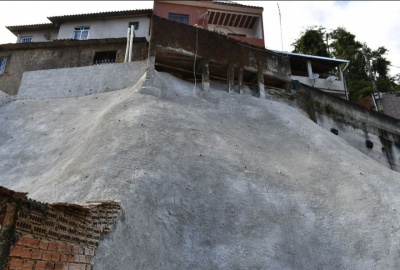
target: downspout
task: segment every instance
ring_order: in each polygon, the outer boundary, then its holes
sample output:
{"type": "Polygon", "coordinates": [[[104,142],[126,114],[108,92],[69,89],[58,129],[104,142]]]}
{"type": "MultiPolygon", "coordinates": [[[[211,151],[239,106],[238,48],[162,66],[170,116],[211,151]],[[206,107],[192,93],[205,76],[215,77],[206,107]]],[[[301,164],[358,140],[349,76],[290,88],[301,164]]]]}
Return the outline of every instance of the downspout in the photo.
{"type": "Polygon", "coordinates": [[[125,56],[124,63],[126,63],[128,61],[129,47],[130,31],[130,28],[128,28],[127,31],[127,40],[126,47],[125,56]]]}

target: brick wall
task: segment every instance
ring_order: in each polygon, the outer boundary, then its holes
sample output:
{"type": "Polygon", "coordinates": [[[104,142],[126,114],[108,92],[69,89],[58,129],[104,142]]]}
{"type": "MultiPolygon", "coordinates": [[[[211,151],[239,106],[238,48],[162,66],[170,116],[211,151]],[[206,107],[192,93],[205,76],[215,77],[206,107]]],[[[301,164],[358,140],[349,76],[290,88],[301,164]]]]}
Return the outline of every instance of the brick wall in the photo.
{"type": "Polygon", "coordinates": [[[118,201],[94,201],[81,205],[73,205],[64,203],[50,204],[42,203],[27,199],[26,194],[17,196],[13,191],[0,187],[0,208],[1,240],[8,243],[7,248],[3,247],[3,257],[0,256],[0,268],[16,270],[49,270],[88,270],[93,268],[95,253],[102,235],[108,233],[120,214],[121,207],[118,201]]]}
{"type": "Polygon", "coordinates": [[[237,36],[230,35],[229,38],[232,38],[241,41],[246,42],[253,45],[260,47],[265,48],[264,41],[263,39],[253,38],[237,36]]]}
{"type": "Polygon", "coordinates": [[[360,105],[369,109],[374,109],[375,107],[375,105],[374,104],[371,96],[368,96],[359,100],[355,101],[355,103],[360,105]]]}

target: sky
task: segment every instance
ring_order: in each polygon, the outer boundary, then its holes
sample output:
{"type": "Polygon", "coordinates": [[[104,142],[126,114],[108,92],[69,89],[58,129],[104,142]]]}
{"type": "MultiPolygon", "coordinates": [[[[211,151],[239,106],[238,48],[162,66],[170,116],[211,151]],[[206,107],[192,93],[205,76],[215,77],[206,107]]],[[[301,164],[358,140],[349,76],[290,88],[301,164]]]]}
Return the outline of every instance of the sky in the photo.
{"type": "MultiPolygon", "coordinates": [[[[366,42],[371,49],[376,49],[381,46],[385,46],[389,51],[386,56],[393,66],[400,67],[400,1],[266,1],[235,1],[239,3],[263,7],[264,34],[266,46],[269,49],[291,51],[293,50],[292,44],[308,26],[316,25],[325,27],[329,31],[341,26],[356,35],[356,39],[361,42],[366,42]],[[283,43],[282,47],[278,7],[279,3],[281,14],[283,43]]],[[[47,17],[61,15],[137,9],[152,8],[153,1],[23,1],[1,1],[2,14],[0,18],[0,44],[15,42],[16,37],[4,27],[4,26],[44,23],[48,23],[47,17]]],[[[391,67],[390,75],[400,74],[400,68],[391,67]]]]}

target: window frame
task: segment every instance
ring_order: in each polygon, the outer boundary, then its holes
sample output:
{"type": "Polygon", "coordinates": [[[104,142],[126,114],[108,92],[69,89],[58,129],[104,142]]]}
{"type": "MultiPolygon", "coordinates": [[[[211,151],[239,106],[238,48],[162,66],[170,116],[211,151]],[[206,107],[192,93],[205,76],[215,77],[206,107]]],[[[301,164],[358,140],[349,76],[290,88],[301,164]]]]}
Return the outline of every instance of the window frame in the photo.
{"type": "Polygon", "coordinates": [[[170,13],[169,12],[168,17],[169,20],[181,23],[189,25],[190,23],[190,19],[189,14],[182,14],[174,13],[170,13]],[[172,19],[174,18],[183,18],[187,19],[187,22],[188,23],[184,22],[178,20],[172,19]]]}
{"type": "Polygon", "coordinates": [[[130,30],[132,24],[133,25],[134,25],[134,30],[136,31],[140,30],[139,29],[140,22],[139,21],[135,21],[133,22],[129,22],[128,25],[130,30]],[[137,24],[137,28],[136,30],[136,25],[135,24],[137,24]]]}
{"type": "Polygon", "coordinates": [[[0,75],[4,75],[5,74],[6,66],[7,68],[8,57],[6,56],[0,56],[0,75]],[[2,64],[4,59],[5,59],[5,63],[3,64],[2,64]]]}
{"type": "Polygon", "coordinates": [[[22,36],[24,37],[20,37],[20,42],[18,43],[27,43],[32,42],[33,38],[33,36],[22,36]],[[25,39],[29,39],[29,41],[22,41],[25,39]]]}
{"type": "Polygon", "coordinates": [[[72,34],[72,39],[76,40],[88,40],[90,35],[90,30],[91,26],[90,25],[86,25],[84,26],[74,26],[73,35],[72,34]],[[85,30],[86,31],[88,32],[87,37],[86,39],[82,39],[82,34],[85,30]],[[80,34],[79,39],[77,38],[75,38],[75,32],[79,31],[80,31],[80,34]],[[78,31],[77,29],[77,28],[81,28],[78,31]],[[89,29],[84,29],[87,28],[89,29]]]}

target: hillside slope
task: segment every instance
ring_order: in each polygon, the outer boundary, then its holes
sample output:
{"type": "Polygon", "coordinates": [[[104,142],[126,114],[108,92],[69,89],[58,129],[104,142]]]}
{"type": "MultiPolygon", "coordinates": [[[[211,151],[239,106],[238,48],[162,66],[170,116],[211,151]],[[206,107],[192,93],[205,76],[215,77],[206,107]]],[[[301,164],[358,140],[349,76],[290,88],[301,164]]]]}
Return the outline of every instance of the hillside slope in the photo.
{"type": "Polygon", "coordinates": [[[97,253],[95,269],[214,269],[400,269],[399,217],[400,205],[400,175],[382,166],[350,146],[340,138],[324,130],[295,109],[283,104],[246,95],[229,94],[222,90],[224,85],[213,84],[211,92],[203,93],[198,88],[193,93],[193,84],[182,81],[168,74],[157,73],[157,88],[141,88],[144,77],[132,88],[90,96],[64,99],[15,101],[0,107],[0,185],[16,190],[29,192],[31,198],[48,202],[54,201],[83,202],[94,199],[121,199],[125,212],[115,229],[102,242],[97,253]]]}

